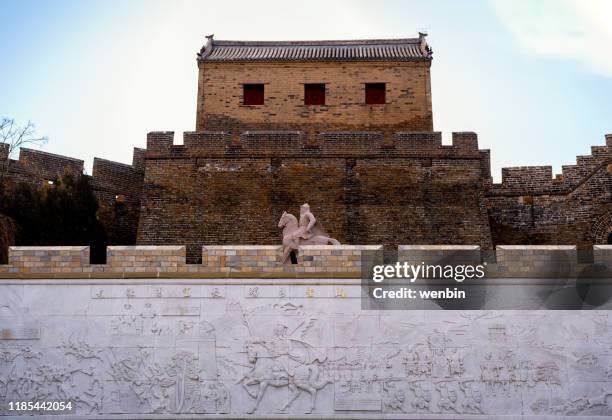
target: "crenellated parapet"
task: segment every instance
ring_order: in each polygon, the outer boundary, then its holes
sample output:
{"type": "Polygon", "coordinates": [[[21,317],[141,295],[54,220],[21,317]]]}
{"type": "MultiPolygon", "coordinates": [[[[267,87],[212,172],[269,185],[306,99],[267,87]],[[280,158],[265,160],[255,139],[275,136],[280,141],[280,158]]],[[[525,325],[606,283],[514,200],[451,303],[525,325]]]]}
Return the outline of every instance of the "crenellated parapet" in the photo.
{"type": "Polygon", "coordinates": [[[134,148],[133,155],[133,160],[131,165],[112,161],[100,158],[94,158],[92,174],[94,187],[99,190],[113,192],[118,194],[133,193],[135,189],[139,189],[138,184],[142,184],[144,175],[145,163],[145,149],[134,148]]]}
{"type": "Polygon", "coordinates": [[[183,145],[174,144],[174,132],[150,132],[147,136],[147,157],[154,158],[172,157],[229,156],[265,156],[274,157],[307,155],[308,156],[399,156],[445,158],[459,157],[480,159],[485,151],[479,151],[476,133],[464,132],[453,133],[452,145],[442,145],[441,132],[398,132],[388,136],[380,131],[348,131],[326,132],[284,131],[262,130],[264,131],[245,131],[238,134],[220,131],[183,132],[183,145]]]}
{"type": "Polygon", "coordinates": [[[612,134],[607,134],[605,146],[591,146],[591,155],[577,156],[575,165],[562,165],[562,173],[553,177],[552,166],[531,166],[502,168],[502,182],[498,184],[493,184],[490,193],[492,195],[522,195],[567,194],[584,183],[599,171],[609,171],[609,166],[612,162],[612,134]]]}
{"type": "MultiPolygon", "coordinates": [[[[16,182],[26,182],[38,185],[44,181],[51,181],[61,178],[67,170],[77,174],[84,174],[84,160],[39,150],[21,147],[19,151],[18,159],[9,159],[8,178],[16,182]]],[[[94,157],[93,171],[92,175],[94,184],[103,189],[123,189],[133,180],[125,178],[138,173],[142,179],[144,169],[145,149],[134,148],[133,160],[131,165],[94,157]]],[[[8,157],[9,147],[7,143],[0,143],[0,164],[4,164],[8,157]]]]}
{"type": "MultiPolygon", "coordinates": [[[[9,166],[7,173],[9,180],[16,182],[24,182],[39,185],[46,181],[53,181],[60,178],[67,171],[79,174],[83,172],[84,164],[83,160],[73,158],[43,151],[26,148],[19,148],[19,159],[7,161],[9,166]]],[[[8,150],[8,144],[2,148],[7,156],[8,150]]],[[[6,156],[2,163],[3,165],[7,165],[6,156]]]]}
{"type": "MultiPolygon", "coordinates": [[[[145,149],[134,148],[132,164],[126,164],[99,158],[94,158],[92,175],[90,179],[92,188],[98,200],[100,210],[98,215],[105,226],[111,243],[135,243],[140,207],[140,198],[143,186],[145,166],[145,149]]],[[[50,187],[68,171],[77,174],[84,174],[84,161],[82,160],[38,150],[23,148],[19,149],[19,158],[15,160],[7,160],[8,154],[8,145],[0,143],[0,158],[4,152],[4,158],[0,160],[0,168],[8,163],[8,169],[6,173],[8,182],[13,184],[26,183],[36,186],[44,185],[50,187]]]]}
{"type": "MultiPolygon", "coordinates": [[[[89,246],[25,247],[9,247],[9,264],[0,266],[0,278],[102,278],[106,277],[123,278],[152,278],[161,277],[172,278],[205,277],[212,278],[228,277],[287,278],[359,278],[364,268],[383,264],[383,245],[310,245],[299,247],[296,264],[283,264],[283,250],[281,245],[209,245],[201,247],[202,263],[190,265],[186,259],[186,247],[182,245],[168,246],[107,246],[107,264],[91,264],[89,246]]],[[[563,279],[594,277],[606,278],[612,274],[612,245],[600,245],[593,247],[589,262],[579,257],[575,245],[518,246],[498,245],[494,251],[485,251],[476,245],[399,245],[396,262],[417,266],[480,266],[485,279],[516,278],[531,279],[540,278],[563,279]]],[[[396,265],[387,260],[386,264],[396,265]]]]}

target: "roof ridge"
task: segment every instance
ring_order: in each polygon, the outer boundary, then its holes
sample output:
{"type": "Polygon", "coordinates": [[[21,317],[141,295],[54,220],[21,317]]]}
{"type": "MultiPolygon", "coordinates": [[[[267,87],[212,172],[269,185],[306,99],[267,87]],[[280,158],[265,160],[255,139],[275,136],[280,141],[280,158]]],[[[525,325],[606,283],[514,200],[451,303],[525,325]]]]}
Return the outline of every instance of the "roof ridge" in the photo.
{"type": "Polygon", "coordinates": [[[428,61],[432,59],[432,52],[426,41],[426,34],[420,32],[418,38],[362,39],[344,40],[316,40],[294,41],[254,41],[214,40],[213,35],[207,36],[208,41],[201,49],[198,55],[198,61],[221,61],[232,62],[267,61],[428,61]]]}
{"type": "Polygon", "coordinates": [[[419,44],[422,38],[374,38],[372,39],[358,39],[336,40],[215,40],[213,41],[214,45],[219,46],[320,46],[345,46],[389,44],[387,45],[407,44],[419,44]]]}

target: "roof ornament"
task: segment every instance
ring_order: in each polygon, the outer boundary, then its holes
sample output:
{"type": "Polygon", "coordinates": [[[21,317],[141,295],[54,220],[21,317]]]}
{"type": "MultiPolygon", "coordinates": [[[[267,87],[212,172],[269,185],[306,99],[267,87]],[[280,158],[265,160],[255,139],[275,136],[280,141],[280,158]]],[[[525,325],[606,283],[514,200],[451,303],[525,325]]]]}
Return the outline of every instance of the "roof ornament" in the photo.
{"type": "Polygon", "coordinates": [[[432,48],[428,45],[426,41],[426,37],[428,36],[427,32],[423,32],[419,31],[420,49],[423,55],[430,57],[432,56],[433,52],[432,48]]]}
{"type": "Polygon", "coordinates": [[[207,40],[206,44],[202,47],[197,55],[197,57],[199,60],[203,59],[211,53],[213,45],[214,38],[214,34],[204,36],[207,40]]]}

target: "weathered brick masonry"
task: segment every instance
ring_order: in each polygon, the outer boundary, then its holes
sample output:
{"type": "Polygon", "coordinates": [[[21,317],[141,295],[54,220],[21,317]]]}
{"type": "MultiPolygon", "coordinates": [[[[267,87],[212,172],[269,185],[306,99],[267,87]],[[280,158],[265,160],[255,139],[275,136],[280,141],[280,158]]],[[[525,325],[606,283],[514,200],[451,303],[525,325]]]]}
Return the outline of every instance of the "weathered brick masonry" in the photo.
{"type": "Polygon", "coordinates": [[[611,240],[612,230],[612,135],[606,135],[606,146],[593,146],[591,156],[578,156],[576,165],[563,166],[562,173],[553,178],[551,166],[535,167],[503,168],[502,173],[502,184],[495,184],[485,193],[493,241],[496,244],[571,244],[585,249],[594,244],[606,244],[611,240]]]}
{"type": "Polygon", "coordinates": [[[403,131],[433,131],[430,72],[431,54],[424,36],[412,39],[383,40],[276,42],[217,41],[210,38],[208,44],[203,47],[198,60],[199,72],[196,131],[224,131],[236,134],[249,130],[357,131],[366,130],[382,131],[386,134],[403,131]],[[310,83],[325,84],[325,104],[313,106],[304,104],[304,85],[310,83]],[[386,103],[373,105],[365,103],[365,83],[385,83],[386,103]],[[264,105],[244,105],[243,84],[264,84],[264,105]]]}
{"type": "Polygon", "coordinates": [[[133,161],[132,165],[128,165],[98,158],[94,158],[92,184],[100,206],[99,216],[106,228],[110,244],[134,244],[136,240],[137,229],[141,203],[140,201],[144,178],[144,149],[134,148],[133,161]]]}
{"type": "Polygon", "coordinates": [[[314,140],[298,132],[249,132],[242,135],[238,144],[227,134],[205,132],[184,134],[184,146],[173,145],[173,132],[149,133],[146,158],[145,181],[138,237],[140,244],[187,244],[188,257],[196,257],[202,244],[275,244],[279,242],[278,220],[283,211],[297,212],[300,204],[307,201],[333,237],[344,243],[396,245],[400,243],[437,243],[478,244],[488,249],[492,246],[484,199],[484,184],[489,181],[488,152],[478,150],[475,133],[455,133],[453,146],[441,146],[441,133],[397,133],[388,144],[379,132],[320,133],[314,140]]]}
{"type": "MultiPolygon", "coordinates": [[[[197,103],[196,132],[185,132],[182,145],[174,145],[174,132],[149,132],[146,150],[135,149],[132,166],[95,158],[92,183],[100,204],[100,215],[109,233],[109,244],[185,245],[188,263],[201,259],[201,245],[276,245],[280,243],[279,219],[283,210],[298,214],[300,204],[307,202],[332,236],[346,244],[384,244],[387,250],[401,244],[435,244],[478,245],[484,250],[498,244],[549,244],[576,245],[582,249],[612,241],[612,135],[606,136],[606,146],[594,146],[589,156],[578,156],[576,165],[564,166],[562,173],[553,178],[551,167],[503,168],[501,184],[492,184],[489,150],[479,150],[476,133],[453,133],[452,145],[441,145],[441,134],[433,131],[430,86],[431,50],[423,37],[396,40],[277,42],[215,41],[211,37],[198,56],[199,79],[197,103]],[[305,83],[325,84],[325,105],[305,105],[305,83]],[[366,103],[366,84],[384,84],[384,103],[366,103]],[[244,105],[246,85],[259,85],[260,105],[244,105]]],[[[66,167],[82,172],[83,161],[22,148],[19,160],[10,162],[9,180],[39,183],[59,177],[66,167]]],[[[0,144],[0,166],[5,165],[7,148],[0,144]]]]}
{"type": "MultiPolygon", "coordinates": [[[[140,201],[144,176],[144,149],[134,148],[133,164],[129,165],[98,158],[94,159],[91,183],[100,207],[99,217],[106,228],[109,244],[134,244],[136,240],[136,235],[140,210],[140,201]]],[[[6,174],[6,180],[11,184],[26,183],[36,186],[46,185],[50,187],[49,182],[59,179],[68,171],[77,174],[83,174],[84,162],[81,160],[33,149],[21,148],[19,152],[19,159],[7,159],[8,146],[0,143],[0,170],[6,174]]]]}

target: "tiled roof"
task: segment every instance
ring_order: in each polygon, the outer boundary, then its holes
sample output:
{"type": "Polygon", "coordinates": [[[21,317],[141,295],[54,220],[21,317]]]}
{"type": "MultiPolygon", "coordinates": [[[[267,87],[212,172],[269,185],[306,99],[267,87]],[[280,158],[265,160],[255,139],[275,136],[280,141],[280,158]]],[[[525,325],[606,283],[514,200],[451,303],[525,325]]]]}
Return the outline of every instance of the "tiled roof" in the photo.
{"type": "Polygon", "coordinates": [[[334,41],[230,41],[214,40],[212,35],[207,37],[208,41],[202,48],[198,56],[198,61],[223,62],[282,61],[426,61],[432,59],[432,52],[425,40],[425,34],[419,34],[419,38],[334,41]]]}

